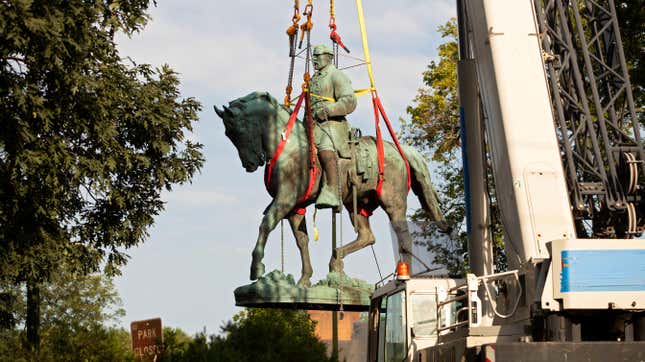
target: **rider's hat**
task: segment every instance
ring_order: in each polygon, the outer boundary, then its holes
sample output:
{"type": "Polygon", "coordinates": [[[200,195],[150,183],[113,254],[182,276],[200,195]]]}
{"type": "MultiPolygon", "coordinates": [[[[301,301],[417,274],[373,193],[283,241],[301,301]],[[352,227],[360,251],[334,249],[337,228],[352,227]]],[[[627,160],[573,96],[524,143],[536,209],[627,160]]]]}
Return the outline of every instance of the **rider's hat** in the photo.
{"type": "Polygon", "coordinates": [[[319,55],[326,54],[333,55],[333,51],[327,46],[322,44],[315,47],[314,46],[313,54],[314,56],[319,55]]]}

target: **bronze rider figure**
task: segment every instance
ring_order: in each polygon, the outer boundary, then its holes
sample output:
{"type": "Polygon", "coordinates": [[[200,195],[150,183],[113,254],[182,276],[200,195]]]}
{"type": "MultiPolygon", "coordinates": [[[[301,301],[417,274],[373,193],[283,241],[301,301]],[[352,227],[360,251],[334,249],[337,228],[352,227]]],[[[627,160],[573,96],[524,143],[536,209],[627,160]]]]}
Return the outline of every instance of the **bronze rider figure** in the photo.
{"type": "Polygon", "coordinates": [[[314,135],[319,159],[325,174],[325,181],[322,189],[316,201],[316,208],[332,208],[337,211],[341,205],[339,193],[339,172],[338,165],[339,157],[350,158],[348,145],[349,127],[345,116],[354,111],[357,104],[357,98],[352,87],[350,79],[341,71],[336,68],[333,63],[333,51],[325,45],[319,45],[314,48],[313,55],[313,63],[315,72],[310,81],[310,88],[312,107],[312,112],[315,123],[314,135]]]}

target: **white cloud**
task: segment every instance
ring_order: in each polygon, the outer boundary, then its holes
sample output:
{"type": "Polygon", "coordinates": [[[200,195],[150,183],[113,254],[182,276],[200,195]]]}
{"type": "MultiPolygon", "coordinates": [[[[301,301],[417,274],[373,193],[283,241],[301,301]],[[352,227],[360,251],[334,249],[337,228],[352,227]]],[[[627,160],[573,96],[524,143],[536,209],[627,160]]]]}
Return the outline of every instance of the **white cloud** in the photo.
{"type": "MultiPolygon", "coordinates": [[[[188,23],[179,14],[171,13],[162,3],[150,26],[131,40],[121,36],[119,43],[122,55],[128,55],[137,61],[157,65],[168,63],[180,73],[185,86],[190,84],[211,94],[234,94],[236,98],[252,90],[268,90],[280,99],[285,85],[288,66],[286,27],[289,23],[291,7],[286,5],[282,9],[272,4],[243,1],[226,5],[192,1],[181,7],[196,19],[188,23]]],[[[413,63],[425,63],[426,49],[434,50],[435,46],[430,43],[437,26],[455,14],[453,1],[443,0],[431,4],[412,1],[398,1],[394,7],[391,2],[365,2],[364,8],[374,64],[388,64],[388,57],[407,59],[408,63],[399,61],[396,69],[388,66],[387,70],[400,69],[418,80],[418,73],[424,68],[413,63]],[[421,62],[410,63],[411,58],[421,58],[421,62]]],[[[362,57],[360,34],[353,2],[337,3],[337,20],[341,34],[351,46],[354,55],[362,57]]],[[[312,36],[312,43],[328,42],[327,5],[314,8],[314,29],[312,36]]],[[[297,65],[295,80],[296,87],[300,82],[303,65],[300,60],[297,65]]],[[[385,72],[377,72],[381,87],[391,87],[388,82],[383,81],[385,72]]]]}
{"type": "Polygon", "coordinates": [[[131,54],[135,60],[155,64],[170,63],[174,69],[181,73],[183,81],[192,83],[211,91],[230,89],[238,89],[247,85],[261,83],[270,84],[275,78],[275,66],[269,66],[278,62],[276,50],[266,47],[254,37],[247,33],[235,34],[216,34],[209,36],[198,33],[189,28],[177,26],[156,27],[151,31],[142,35],[145,48],[122,43],[121,48],[122,55],[131,54]],[[252,62],[262,54],[262,62],[252,62]],[[188,43],[185,39],[192,39],[188,43]]]}
{"type": "Polygon", "coordinates": [[[417,40],[422,38],[426,38],[436,30],[433,24],[442,24],[455,15],[454,0],[443,0],[441,1],[424,2],[414,1],[397,1],[397,6],[392,6],[391,2],[382,3],[374,10],[372,14],[366,14],[366,18],[371,22],[369,30],[371,37],[379,37],[386,42],[399,39],[417,40]]]}

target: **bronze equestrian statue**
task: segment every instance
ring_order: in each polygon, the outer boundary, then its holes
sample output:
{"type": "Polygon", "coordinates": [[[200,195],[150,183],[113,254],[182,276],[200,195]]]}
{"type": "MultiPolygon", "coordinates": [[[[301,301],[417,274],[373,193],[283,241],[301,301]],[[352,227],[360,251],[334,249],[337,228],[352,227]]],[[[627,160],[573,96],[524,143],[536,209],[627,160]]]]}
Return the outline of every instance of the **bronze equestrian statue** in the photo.
{"type": "MultiPolygon", "coordinates": [[[[376,188],[378,176],[376,143],[373,137],[362,137],[353,141],[353,159],[339,159],[339,169],[340,199],[349,212],[358,233],[356,240],[334,250],[330,262],[330,270],[343,272],[343,257],[376,242],[368,220],[372,211],[381,206],[387,214],[398,239],[401,259],[409,262],[412,242],[406,218],[408,188],[405,164],[394,145],[388,142],[384,143],[385,162],[384,179],[381,196],[377,196],[376,188]],[[352,182],[356,185],[358,213],[354,216],[353,209],[352,182]]],[[[273,166],[272,177],[266,187],[273,200],[264,212],[252,258],[250,280],[256,280],[264,274],[265,267],[262,261],[268,235],[282,219],[287,218],[296,239],[302,262],[302,275],[297,284],[309,287],[312,271],[308,248],[308,237],[304,214],[299,211],[314,203],[321,190],[321,169],[317,170],[313,185],[313,190],[306,199],[300,200],[309,186],[309,159],[306,126],[299,119],[294,125],[282,153],[273,166]]],[[[245,96],[232,101],[221,109],[215,108],[216,112],[224,121],[226,135],[236,147],[243,166],[249,172],[253,172],[268,161],[283,137],[291,111],[266,92],[253,92],[245,96]]],[[[411,186],[422,206],[436,222],[440,229],[446,231],[450,229],[442,214],[426,163],[421,154],[413,148],[403,146],[411,171],[411,186]]],[[[327,116],[336,117],[327,109],[327,116]]]]}

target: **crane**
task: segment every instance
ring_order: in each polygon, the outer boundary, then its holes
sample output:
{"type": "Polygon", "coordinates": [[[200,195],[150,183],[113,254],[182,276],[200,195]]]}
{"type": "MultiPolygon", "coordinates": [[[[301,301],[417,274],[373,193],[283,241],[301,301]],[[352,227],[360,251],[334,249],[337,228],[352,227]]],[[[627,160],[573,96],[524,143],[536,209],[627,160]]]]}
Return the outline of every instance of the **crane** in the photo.
{"type": "Polygon", "coordinates": [[[639,238],[645,229],[645,152],[613,0],[457,0],[460,57],[458,75],[466,180],[470,273],[462,279],[407,275],[403,266],[395,279],[377,286],[371,301],[368,329],[368,357],[370,361],[540,361],[643,360],[645,356],[645,241],[639,238]],[[504,233],[508,271],[494,272],[487,172],[492,173],[496,200],[504,233]]]}

